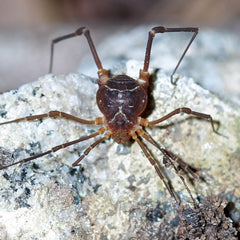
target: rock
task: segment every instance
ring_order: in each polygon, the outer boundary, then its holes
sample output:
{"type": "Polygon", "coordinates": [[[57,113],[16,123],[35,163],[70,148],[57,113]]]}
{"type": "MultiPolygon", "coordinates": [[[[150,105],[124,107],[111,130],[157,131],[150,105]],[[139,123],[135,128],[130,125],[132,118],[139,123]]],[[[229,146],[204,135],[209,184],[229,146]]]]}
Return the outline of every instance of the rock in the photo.
{"type": "MultiPolygon", "coordinates": [[[[78,168],[72,168],[71,165],[94,140],[92,139],[75,145],[30,162],[10,167],[1,171],[0,184],[1,193],[0,228],[1,236],[6,236],[5,239],[28,239],[32,238],[47,239],[92,239],[97,236],[103,239],[147,239],[151,231],[152,239],[157,239],[157,235],[160,224],[164,219],[166,229],[173,234],[177,227],[177,223],[172,222],[176,213],[174,209],[175,204],[154,170],[136,143],[125,146],[118,145],[111,140],[107,140],[91,151],[78,168]],[[149,217],[157,210],[161,213],[158,217],[149,217]]],[[[170,85],[169,77],[162,71],[158,71],[154,83],[153,96],[156,106],[147,119],[156,119],[179,107],[186,106],[196,111],[211,114],[214,120],[220,121],[219,135],[213,133],[210,122],[183,115],[178,115],[148,130],[153,138],[187,162],[197,168],[201,168],[207,176],[207,181],[193,181],[193,184],[185,177],[194,197],[206,196],[210,194],[221,194],[225,196],[231,193],[231,200],[235,198],[235,204],[239,207],[239,111],[235,106],[225,102],[194,83],[192,79],[183,77],[179,79],[177,86],[170,85]]],[[[24,85],[18,89],[4,93],[0,96],[1,116],[1,122],[29,115],[45,113],[51,110],[60,110],[87,119],[92,119],[101,115],[96,105],[95,94],[97,88],[96,79],[79,74],[69,74],[67,75],[47,75],[30,84],[24,85]]],[[[54,146],[88,135],[98,128],[94,126],[84,125],[63,119],[52,119],[48,118],[40,121],[26,121],[0,126],[1,135],[0,145],[9,151],[18,160],[50,149],[54,146]]],[[[173,169],[164,169],[184,204],[191,204],[191,200],[186,190],[173,169]]],[[[127,73],[135,78],[141,64],[135,61],[126,62],[127,73]]],[[[156,159],[162,164],[162,155],[153,147],[149,146],[156,159]]]]}

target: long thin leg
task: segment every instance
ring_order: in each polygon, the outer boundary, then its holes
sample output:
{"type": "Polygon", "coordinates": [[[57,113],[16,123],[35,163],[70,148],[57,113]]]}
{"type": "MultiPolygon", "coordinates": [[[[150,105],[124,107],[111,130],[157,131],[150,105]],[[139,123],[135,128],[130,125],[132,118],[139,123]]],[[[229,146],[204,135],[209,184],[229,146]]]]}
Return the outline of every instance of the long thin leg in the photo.
{"type": "Polygon", "coordinates": [[[92,149],[105,140],[110,136],[104,136],[104,137],[96,141],[92,144],[86,149],[81,157],[71,165],[74,167],[75,166],[78,166],[81,160],[87,156],[92,149]]]}
{"type": "Polygon", "coordinates": [[[97,124],[102,124],[103,121],[102,118],[97,118],[94,120],[87,120],[79,118],[64,112],[56,111],[51,111],[49,112],[44,114],[28,116],[27,117],[19,118],[14,120],[8,121],[1,123],[0,124],[0,125],[4,125],[5,124],[17,122],[24,121],[40,120],[44,118],[51,117],[49,118],[54,118],[59,117],[74,121],[84,124],[88,124],[90,125],[97,124]]]}
{"type": "Polygon", "coordinates": [[[102,69],[103,68],[100,60],[96,51],[92,38],[91,38],[89,30],[85,27],[81,27],[74,32],[66,35],[61,36],[52,40],[51,45],[51,52],[50,61],[49,72],[52,72],[53,61],[54,51],[54,44],[55,44],[63,40],[64,40],[78,36],[84,34],[87,39],[91,51],[96,64],[98,69],[102,69]]]}
{"type": "Polygon", "coordinates": [[[184,178],[181,175],[176,167],[173,162],[177,157],[168,151],[163,147],[161,147],[148,133],[144,131],[141,136],[149,142],[154,146],[161,151],[164,156],[169,162],[174,169],[177,174],[181,180],[189,194],[193,202],[195,208],[197,208],[197,204],[193,197],[189,188],[186,183],[184,178]]]}
{"type": "Polygon", "coordinates": [[[178,68],[185,55],[189,48],[191,44],[194,40],[196,36],[198,33],[199,29],[197,28],[188,27],[184,28],[166,28],[162,26],[158,26],[153,28],[152,29],[149,33],[147,45],[146,50],[144,63],[143,72],[148,72],[149,65],[151,52],[152,45],[153,39],[157,33],[174,32],[193,32],[193,35],[190,40],[187,46],[181,56],[178,62],[171,75],[171,83],[175,85],[177,81],[173,81],[173,76],[178,68]]]}
{"type": "Polygon", "coordinates": [[[30,161],[38,158],[43,156],[57,151],[61,149],[65,148],[69,146],[86,140],[97,136],[102,133],[100,132],[102,131],[98,131],[88,136],[72,141],[56,146],[49,150],[44,152],[30,157],[8,165],[1,167],[0,170],[7,168],[11,166],[25,162],[29,162],[30,161]]]}
{"type": "MultiPolygon", "coordinates": [[[[192,194],[187,184],[186,183],[184,178],[180,173],[176,166],[175,166],[173,161],[174,161],[178,162],[177,161],[178,158],[165,149],[161,151],[164,152],[165,152],[166,155],[164,156],[168,156],[167,159],[173,167],[176,173],[181,180],[191,198],[193,202],[194,207],[196,208],[198,207],[196,202],[192,195],[192,194]]],[[[188,167],[189,167],[186,163],[186,169],[183,170],[189,170],[189,168],[187,168],[188,167]]],[[[192,171],[189,172],[192,174],[192,171]]],[[[158,149],[160,149],[159,147],[161,146],[159,146],[158,149]]]]}
{"type": "Polygon", "coordinates": [[[103,84],[109,79],[108,75],[109,75],[107,70],[102,67],[102,64],[98,56],[96,49],[89,31],[86,27],[80,27],[80,28],[75,31],[75,32],[59,37],[52,40],[51,47],[50,63],[49,68],[49,73],[53,72],[52,71],[53,62],[54,48],[54,44],[60,42],[60,41],[75,37],[80,36],[83,34],[87,39],[90,49],[92,53],[93,57],[98,69],[98,74],[99,78],[98,83],[99,85],[103,84]]]}
{"type": "Polygon", "coordinates": [[[199,175],[196,174],[192,169],[192,167],[191,167],[180,158],[173,154],[172,152],[168,151],[165,148],[166,153],[169,157],[169,158],[173,159],[176,163],[178,163],[181,169],[190,174],[193,178],[198,179],[199,179],[199,175]]]}
{"type": "Polygon", "coordinates": [[[212,128],[215,133],[219,134],[215,129],[212,117],[211,116],[211,115],[194,111],[193,112],[190,108],[182,107],[184,108],[180,108],[176,109],[168,114],[164,116],[163,117],[153,121],[148,122],[147,125],[148,126],[152,126],[164,121],[170,118],[175,115],[180,113],[184,113],[192,115],[205,119],[209,120],[211,123],[212,128]]]}
{"type": "Polygon", "coordinates": [[[175,200],[179,206],[181,203],[181,201],[179,197],[176,193],[172,188],[168,182],[166,181],[164,176],[161,170],[157,164],[157,163],[152,157],[147,150],[147,149],[142,141],[138,138],[135,139],[141,148],[143,152],[146,157],[150,162],[153,167],[154,165],[154,167],[160,178],[163,182],[170,194],[175,200]]]}

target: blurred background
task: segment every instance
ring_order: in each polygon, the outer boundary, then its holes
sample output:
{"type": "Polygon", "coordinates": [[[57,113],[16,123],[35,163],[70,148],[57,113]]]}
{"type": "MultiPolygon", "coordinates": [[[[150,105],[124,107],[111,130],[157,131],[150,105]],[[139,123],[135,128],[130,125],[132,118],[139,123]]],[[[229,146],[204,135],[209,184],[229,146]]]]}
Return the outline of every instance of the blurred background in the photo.
{"type": "MultiPolygon", "coordinates": [[[[104,39],[115,33],[123,30],[128,31],[136,26],[149,24],[153,24],[169,26],[196,26],[201,28],[216,29],[219,31],[227,31],[234,33],[240,37],[240,0],[176,0],[172,1],[164,0],[55,0],[10,0],[1,0],[0,5],[0,92],[16,88],[24,83],[33,81],[48,72],[50,48],[50,43],[53,38],[72,32],[81,26],[86,26],[91,30],[94,41],[97,45],[104,42],[104,39]]],[[[57,47],[56,58],[61,60],[54,64],[54,73],[64,73],[76,71],[83,56],[89,53],[89,49],[86,44],[80,43],[78,37],[67,41],[63,44],[57,47]]]]}

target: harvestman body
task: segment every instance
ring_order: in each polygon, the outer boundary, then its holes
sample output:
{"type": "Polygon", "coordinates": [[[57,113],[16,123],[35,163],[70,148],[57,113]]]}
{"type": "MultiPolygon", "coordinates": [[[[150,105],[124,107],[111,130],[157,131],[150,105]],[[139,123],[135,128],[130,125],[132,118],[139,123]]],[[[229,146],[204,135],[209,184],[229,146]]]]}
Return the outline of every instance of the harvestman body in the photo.
{"type": "MultiPolygon", "coordinates": [[[[198,28],[167,28],[160,26],[152,28],[149,33],[143,69],[140,70],[139,78],[136,80],[126,75],[118,75],[111,78],[108,71],[103,68],[97,53],[88,29],[84,27],[80,28],[75,32],[67,35],[62,36],[53,40],[51,46],[50,73],[52,69],[54,44],[60,41],[77,36],[85,35],[90,47],[94,59],[98,69],[98,82],[99,88],[96,95],[97,104],[104,117],[99,117],[93,120],[85,120],[63,112],[55,111],[39,115],[30,116],[0,123],[0,125],[27,120],[31,120],[40,119],[48,117],[53,118],[59,117],[64,118],[84,124],[93,125],[101,125],[97,132],[85,137],[69,142],[54,147],[50,150],[2,167],[0,169],[4,169],[19,163],[26,162],[57,151],[61,149],[79,142],[101,135],[103,136],[97,140],[86,149],[80,158],[73,163],[72,166],[78,166],[81,160],[96,146],[105,140],[111,137],[118,143],[123,144],[132,139],[138,143],[144,154],[153,166],[171,195],[175,199],[178,204],[182,203],[180,199],[164,176],[162,171],[144,144],[143,139],[150,143],[162,152],[165,161],[175,169],[177,174],[179,169],[175,166],[175,162],[183,169],[196,178],[197,176],[186,163],[172,153],[161,146],[145,131],[146,127],[155,125],[181,112],[210,120],[213,130],[215,131],[211,115],[193,111],[189,108],[184,107],[176,109],[165,116],[153,121],[149,121],[141,116],[146,108],[148,99],[149,73],[148,71],[152,44],[155,34],[169,32],[193,32],[193,35],[171,75],[171,84],[177,84],[173,80],[173,76],[181,62],[185,54],[198,33],[198,28]]],[[[191,197],[195,207],[198,207],[182,176],[178,174],[180,178],[185,186],[191,197]]]]}

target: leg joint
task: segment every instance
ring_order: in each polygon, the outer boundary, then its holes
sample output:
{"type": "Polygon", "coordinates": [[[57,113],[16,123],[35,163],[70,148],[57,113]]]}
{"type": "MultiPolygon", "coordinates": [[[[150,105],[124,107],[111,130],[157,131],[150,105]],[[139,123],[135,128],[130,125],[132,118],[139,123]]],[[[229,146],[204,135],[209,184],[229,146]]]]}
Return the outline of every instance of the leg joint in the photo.
{"type": "Polygon", "coordinates": [[[83,34],[87,31],[90,31],[85,27],[81,27],[75,31],[75,34],[79,36],[83,34]]]}
{"type": "Polygon", "coordinates": [[[183,112],[187,114],[191,114],[192,112],[193,111],[189,108],[184,107],[179,109],[179,113],[183,112]]]}
{"type": "Polygon", "coordinates": [[[165,33],[167,30],[168,29],[162,26],[159,26],[157,27],[152,28],[152,32],[155,34],[156,33],[165,33]]]}
{"type": "Polygon", "coordinates": [[[57,116],[61,117],[61,112],[57,111],[50,111],[48,114],[48,115],[50,118],[59,117],[57,116]]]}

